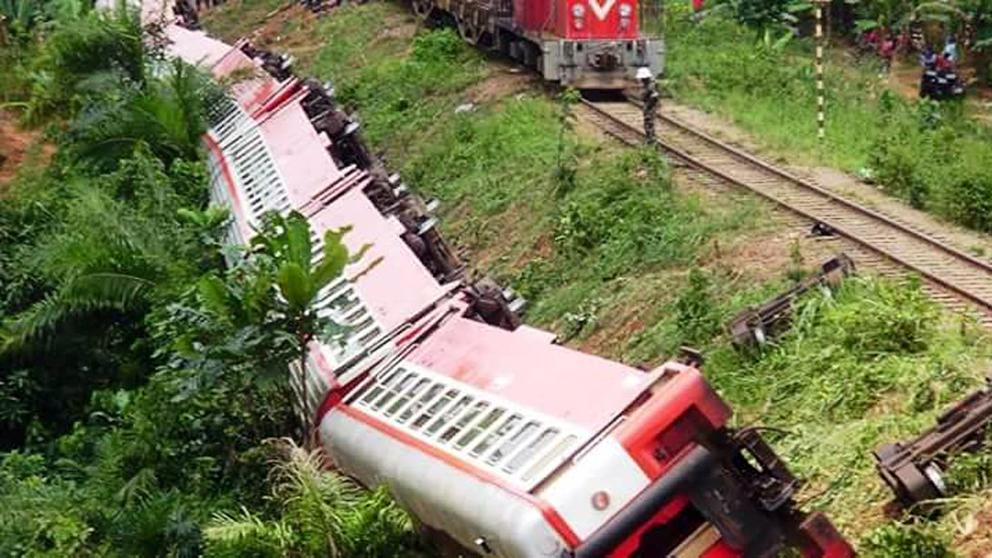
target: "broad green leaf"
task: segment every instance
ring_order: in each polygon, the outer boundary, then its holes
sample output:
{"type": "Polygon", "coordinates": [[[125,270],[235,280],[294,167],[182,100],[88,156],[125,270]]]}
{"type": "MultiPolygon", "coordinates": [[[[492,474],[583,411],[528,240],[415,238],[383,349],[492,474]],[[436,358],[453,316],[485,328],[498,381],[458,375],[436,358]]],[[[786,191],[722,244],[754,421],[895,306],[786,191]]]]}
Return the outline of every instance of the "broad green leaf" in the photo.
{"type": "Polygon", "coordinates": [[[227,290],[224,281],[215,275],[210,275],[202,277],[198,282],[197,289],[199,294],[205,306],[216,315],[226,318],[230,318],[230,310],[227,290]]]}
{"type": "Polygon", "coordinates": [[[304,270],[309,270],[312,254],[312,247],[309,224],[301,214],[294,212],[285,220],[284,227],[285,245],[286,253],[284,256],[287,261],[297,264],[304,270]]]}
{"type": "Polygon", "coordinates": [[[340,229],[327,231],[324,238],[323,257],[320,262],[313,270],[313,280],[315,287],[318,291],[331,282],[341,274],[348,262],[348,252],[342,241],[343,236],[351,230],[348,226],[340,229]]]}
{"type": "Polygon", "coordinates": [[[287,262],[282,264],[277,275],[277,283],[281,293],[293,311],[300,311],[306,308],[312,301],[316,293],[311,279],[303,268],[295,262],[287,262]]]}

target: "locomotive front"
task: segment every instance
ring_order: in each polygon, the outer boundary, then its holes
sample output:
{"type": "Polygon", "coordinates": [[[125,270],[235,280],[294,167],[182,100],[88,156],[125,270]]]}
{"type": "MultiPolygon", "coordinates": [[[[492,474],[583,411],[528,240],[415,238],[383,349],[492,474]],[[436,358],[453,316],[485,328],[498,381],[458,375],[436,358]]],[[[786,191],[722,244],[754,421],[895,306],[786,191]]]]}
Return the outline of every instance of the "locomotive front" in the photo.
{"type": "Polygon", "coordinates": [[[453,23],[466,42],[499,52],[541,73],[544,79],[580,89],[623,89],[632,85],[639,70],[648,69],[654,77],[662,73],[664,56],[663,42],[656,38],[648,38],[639,33],[640,15],[637,0],[501,0],[483,3],[472,0],[411,0],[412,9],[419,18],[440,23],[453,23]]]}
{"type": "Polygon", "coordinates": [[[528,40],[533,41],[539,50],[538,67],[545,79],[582,89],[621,89],[631,84],[638,69],[647,67],[655,77],[663,71],[663,43],[660,39],[644,37],[639,30],[639,9],[637,0],[513,0],[513,28],[528,40]]]}
{"type": "Polygon", "coordinates": [[[556,5],[556,30],[561,39],[544,45],[543,72],[547,75],[557,69],[561,82],[582,89],[595,88],[616,89],[628,86],[639,68],[648,68],[655,77],[663,70],[663,44],[661,40],[644,37],[639,31],[638,7],[637,0],[552,0],[556,5]]]}

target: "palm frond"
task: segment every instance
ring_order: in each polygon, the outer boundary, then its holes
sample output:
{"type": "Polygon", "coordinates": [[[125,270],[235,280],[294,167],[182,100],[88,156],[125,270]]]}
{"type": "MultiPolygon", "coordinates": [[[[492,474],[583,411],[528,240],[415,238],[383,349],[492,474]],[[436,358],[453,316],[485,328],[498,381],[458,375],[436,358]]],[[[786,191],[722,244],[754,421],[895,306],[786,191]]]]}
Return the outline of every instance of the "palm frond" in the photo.
{"type": "Polygon", "coordinates": [[[294,532],[281,521],[266,521],[242,507],[240,513],[236,515],[220,512],[216,514],[203,532],[210,554],[221,556],[279,556],[288,554],[294,543],[294,532]]]}
{"type": "Polygon", "coordinates": [[[94,273],[78,277],[68,282],[65,286],[7,322],[0,331],[0,353],[18,351],[49,337],[63,322],[101,310],[127,310],[140,302],[142,298],[155,284],[150,281],[140,277],[115,273],[94,273]]]}

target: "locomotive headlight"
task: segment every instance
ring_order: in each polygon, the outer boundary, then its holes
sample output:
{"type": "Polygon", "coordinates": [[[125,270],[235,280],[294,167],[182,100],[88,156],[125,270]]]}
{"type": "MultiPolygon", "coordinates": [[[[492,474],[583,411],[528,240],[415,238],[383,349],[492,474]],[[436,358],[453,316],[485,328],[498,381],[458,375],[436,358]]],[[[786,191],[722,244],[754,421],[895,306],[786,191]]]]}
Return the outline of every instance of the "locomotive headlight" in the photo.
{"type": "Polygon", "coordinates": [[[584,27],[584,23],[585,7],[581,4],[574,4],[571,11],[573,18],[573,25],[576,30],[582,30],[584,27]]]}
{"type": "Polygon", "coordinates": [[[625,3],[621,3],[618,9],[618,12],[620,17],[619,22],[619,26],[621,30],[625,30],[630,27],[633,10],[632,5],[625,3]]]}

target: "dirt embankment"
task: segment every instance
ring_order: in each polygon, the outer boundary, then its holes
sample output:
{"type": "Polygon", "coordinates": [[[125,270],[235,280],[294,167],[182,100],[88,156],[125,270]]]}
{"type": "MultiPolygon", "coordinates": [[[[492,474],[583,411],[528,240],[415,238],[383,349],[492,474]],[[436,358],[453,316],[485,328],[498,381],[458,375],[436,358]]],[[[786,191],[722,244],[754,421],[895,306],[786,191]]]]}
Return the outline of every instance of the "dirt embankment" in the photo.
{"type": "Polygon", "coordinates": [[[41,149],[41,155],[47,158],[51,154],[53,147],[43,144],[39,145],[40,139],[40,133],[36,131],[24,130],[18,126],[16,115],[8,111],[0,110],[0,194],[15,176],[22,165],[37,149],[41,149]]]}

